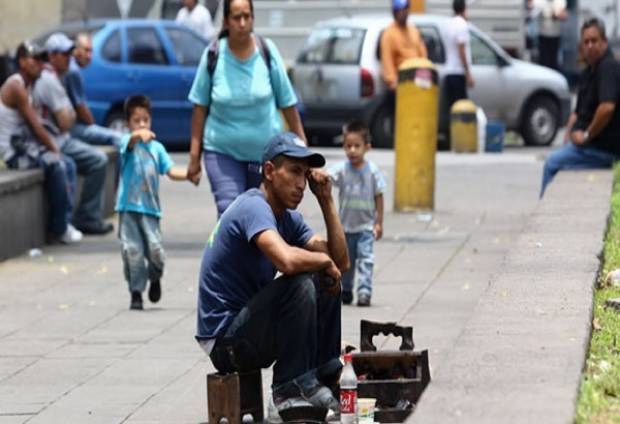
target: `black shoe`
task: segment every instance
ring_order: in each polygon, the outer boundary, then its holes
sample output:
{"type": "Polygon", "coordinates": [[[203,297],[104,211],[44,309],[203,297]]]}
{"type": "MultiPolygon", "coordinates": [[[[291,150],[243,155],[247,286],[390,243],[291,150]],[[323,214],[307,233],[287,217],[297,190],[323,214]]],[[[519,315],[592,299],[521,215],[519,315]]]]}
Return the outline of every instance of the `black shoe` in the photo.
{"type": "Polygon", "coordinates": [[[149,290],[148,295],[149,300],[153,303],[157,303],[160,300],[161,296],[161,285],[159,280],[155,280],[157,281],[151,281],[149,290]]]}
{"type": "Polygon", "coordinates": [[[352,303],[353,299],[353,293],[350,291],[342,291],[342,303],[346,305],[350,305],[352,303]]]}
{"type": "Polygon", "coordinates": [[[136,292],[131,292],[131,298],[130,309],[133,310],[143,310],[143,305],[142,296],[141,292],[140,292],[134,291],[136,292]]]}
{"type": "Polygon", "coordinates": [[[80,230],[83,234],[98,235],[104,235],[114,230],[113,224],[101,221],[99,222],[92,222],[79,225],[76,225],[76,228],[80,230]]]}
{"type": "Polygon", "coordinates": [[[363,294],[359,294],[358,297],[357,306],[365,307],[370,306],[371,302],[371,296],[365,293],[361,293],[363,294]]]}

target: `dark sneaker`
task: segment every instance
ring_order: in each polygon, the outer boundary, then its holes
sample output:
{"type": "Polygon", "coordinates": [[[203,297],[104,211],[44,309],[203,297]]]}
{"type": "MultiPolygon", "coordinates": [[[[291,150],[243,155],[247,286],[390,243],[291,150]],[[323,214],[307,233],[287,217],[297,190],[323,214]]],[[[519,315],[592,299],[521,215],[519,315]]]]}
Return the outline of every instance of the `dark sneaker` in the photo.
{"type": "MultiPolygon", "coordinates": [[[[338,400],[334,396],[331,390],[325,386],[319,386],[317,390],[310,396],[304,396],[304,398],[314,406],[326,408],[330,411],[335,414],[339,413],[340,405],[338,400]]],[[[328,417],[330,415],[328,412],[328,417]]]]}
{"type": "Polygon", "coordinates": [[[352,291],[343,291],[342,294],[342,303],[346,305],[350,305],[352,303],[353,299],[353,295],[352,291]]]}
{"type": "Polygon", "coordinates": [[[92,222],[79,225],[76,225],[76,228],[80,231],[85,234],[96,235],[104,235],[114,230],[113,224],[101,221],[99,222],[92,222]]]}
{"type": "Polygon", "coordinates": [[[371,297],[369,294],[363,293],[361,294],[359,294],[358,297],[357,306],[366,307],[370,306],[371,304],[371,297]]]}
{"type": "Polygon", "coordinates": [[[141,293],[136,291],[137,292],[131,292],[131,298],[130,309],[133,310],[143,310],[143,306],[142,295],[141,293]]]}
{"type": "Polygon", "coordinates": [[[155,280],[157,281],[151,281],[148,293],[148,297],[149,299],[152,303],[156,303],[160,300],[161,296],[161,285],[159,280],[155,280]]]}

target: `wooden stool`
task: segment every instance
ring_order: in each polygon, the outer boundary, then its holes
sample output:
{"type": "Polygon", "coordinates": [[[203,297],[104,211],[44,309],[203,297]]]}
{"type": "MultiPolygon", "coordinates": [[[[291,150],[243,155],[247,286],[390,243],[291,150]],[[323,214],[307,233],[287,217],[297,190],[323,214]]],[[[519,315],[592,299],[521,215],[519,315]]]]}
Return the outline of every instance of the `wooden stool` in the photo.
{"type": "Polygon", "coordinates": [[[241,424],[244,414],[251,414],[255,422],[260,422],[264,419],[262,388],[261,369],[240,373],[236,372],[228,374],[213,373],[207,375],[207,392],[209,416],[209,424],[218,424],[222,418],[226,418],[229,424],[241,424]]]}

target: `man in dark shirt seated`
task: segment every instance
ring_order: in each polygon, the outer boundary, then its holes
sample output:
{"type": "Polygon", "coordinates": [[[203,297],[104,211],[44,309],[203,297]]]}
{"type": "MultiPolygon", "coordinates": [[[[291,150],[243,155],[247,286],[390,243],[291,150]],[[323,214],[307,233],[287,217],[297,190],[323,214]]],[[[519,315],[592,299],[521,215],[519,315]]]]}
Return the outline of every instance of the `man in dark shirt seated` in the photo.
{"type": "Polygon", "coordinates": [[[547,159],[544,166],[541,194],[541,198],[557,171],[569,169],[609,168],[620,156],[620,108],[616,108],[620,93],[620,65],[609,48],[603,21],[593,18],[584,23],[581,30],[581,46],[583,55],[588,65],[580,77],[576,110],[570,116],[567,127],[568,141],[563,147],[553,152],[547,159]]]}
{"type": "Polygon", "coordinates": [[[339,411],[339,404],[328,387],[337,381],[341,365],[340,361],[341,311],[340,286],[341,273],[348,269],[349,261],[344,234],[331,193],[331,181],[327,173],[317,168],[324,166],[325,160],[320,154],[310,152],[303,141],[293,133],[282,133],[272,139],[263,152],[263,182],[259,188],[249,190],[239,196],[222,215],[207,242],[201,266],[196,338],[220,372],[243,371],[269,367],[274,362],[272,391],[269,408],[269,423],[280,422],[279,412],[292,407],[315,406],[328,408],[336,416],[339,411]],[[327,238],[315,234],[296,209],[302,200],[306,183],[315,196],[324,218],[327,238]],[[283,275],[274,279],[278,270],[283,275]]]}

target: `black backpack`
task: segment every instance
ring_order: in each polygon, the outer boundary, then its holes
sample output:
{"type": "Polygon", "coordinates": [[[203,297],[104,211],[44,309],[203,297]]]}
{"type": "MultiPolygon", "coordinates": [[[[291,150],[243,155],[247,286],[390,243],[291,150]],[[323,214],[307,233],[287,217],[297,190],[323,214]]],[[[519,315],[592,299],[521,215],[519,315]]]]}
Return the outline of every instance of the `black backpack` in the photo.
{"type": "MultiPolygon", "coordinates": [[[[219,39],[216,39],[209,44],[207,55],[207,72],[211,80],[211,82],[216,68],[219,55],[219,39]]],[[[272,62],[271,55],[268,45],[264,39],[260,36],[256,36],[256,42],[257,42],[260,54],[264,61],[267,67],[272,88],[275,98],[275,91],[273,88],[272,68],[271,66],[272,62]]],[[[213,89],[213,82],[210,86],[209,100],[211,100],[211,93],[213,89]]],[[[276,99],[276,105],[278,108],[277,99],[276,99]]]]}

